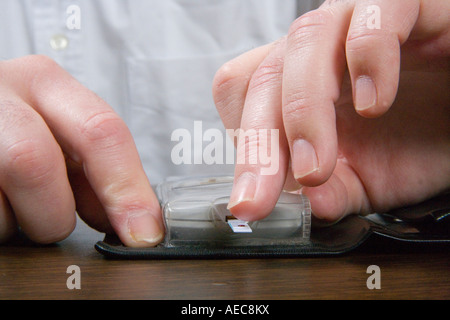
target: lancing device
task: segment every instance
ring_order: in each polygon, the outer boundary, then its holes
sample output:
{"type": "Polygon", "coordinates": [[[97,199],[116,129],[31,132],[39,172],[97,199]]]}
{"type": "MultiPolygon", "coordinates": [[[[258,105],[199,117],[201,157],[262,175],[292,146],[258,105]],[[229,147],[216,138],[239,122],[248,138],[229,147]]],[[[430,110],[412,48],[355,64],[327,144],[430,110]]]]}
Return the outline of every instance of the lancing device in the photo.
{"type": "Polygon", "coordinates": [[[224,247],[255,246],[300,245],[309,241],[311,225],[311,211],[309,201],[304,195],[282,192],[276,205],[269,216],[261,220],[248,222],[236,219],[227,208],[233,184],[233,177],[227,176],[220,176],[216,177],[182,178],[171,178],[158,186],[157,193],[161,203],[166,231],[165,239],[162,245],[168,247],[197,246],[220,246],[224,247]]]}

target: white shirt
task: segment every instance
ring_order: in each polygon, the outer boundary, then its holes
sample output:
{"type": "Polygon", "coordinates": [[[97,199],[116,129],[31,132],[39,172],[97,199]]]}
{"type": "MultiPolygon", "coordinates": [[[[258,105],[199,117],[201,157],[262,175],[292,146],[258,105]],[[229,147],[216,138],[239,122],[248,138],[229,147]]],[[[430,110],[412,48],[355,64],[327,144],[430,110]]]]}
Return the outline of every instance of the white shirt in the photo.
{"type": "Polygon", "coordinates": [[[31,0],[0,0],[0,59],[8,59],[31,54],[44,54],[52,58],[88,88],[96,93],[112,106],[128,125],[134,137],[146,171],[152,183],[157,183],[167,176],[203,173],[232,173],[233,165],[175,165],[171,159],[171,151],[177,142],[171,141],[171,134],[175,129],[184,128],[193,133],[194,121],[202,121],[202,129],[215,128],[224,129],[213,102],[211,88],[213,76],[221,65],[239,54],[261,45],[271,42],[286,34],[290,25],[299,14],[317,7],[320,1],[270,0],[31,0]]]}

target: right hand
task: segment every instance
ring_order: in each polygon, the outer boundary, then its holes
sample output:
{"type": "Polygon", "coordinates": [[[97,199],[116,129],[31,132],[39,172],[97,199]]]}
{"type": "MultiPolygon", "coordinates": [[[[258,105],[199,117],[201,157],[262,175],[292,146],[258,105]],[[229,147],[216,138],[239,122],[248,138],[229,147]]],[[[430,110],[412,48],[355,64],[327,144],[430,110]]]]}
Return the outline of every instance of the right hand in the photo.
{"type": "Polygon", "coordinates": [[[299,17],[291,26],[288,34],[274,43],[253,49],[228,62],[217,72],[213,86],[213,93],[217,108],[226,128],[235,130],[239,128],[249,134],[238,141],[236,158],[246,160],[236,164],[235,183],[230,198],[229,209],[238,219],[254,221],[264,218],[272,211],[282,189],[300,191],[309,198],[314,216],[324,224],[334,223],[349,214],[367,214],[373,212],[384,212],[418,203],[448,190],[450,186],[450,144],[449,89],[450,25],[447,17],[450,10],[450,2],[438,0],[410,1],[375,1],[382,15],[380,28],[368,28],[371,12],[368,8],[374,1],[354,0],[340,1],[328,0],[318,9],[299,17]],[[266,152],[275,146],[257,133],[275,129],[279,131],[278,170],[273,174],[262,174],[265,163],[256,161],[260,151],[266,152]]]}
{"type": "Polygon", "coordinates": [[[107,103],[79,83],[53,61],[45,56],[27,56],[22,58],[0,62],[0,243],[7,240],[16,233],[19,227],[32,240],[39,243],[53,243],[66,238],[74,229],[76,222],[76,212],[93,228],[106,233],[115,232],[125,245],[134,247],[153,246],[162,240],[164,231],[159,204],[144,171],[131,134],[126,125],[107,103]]]}

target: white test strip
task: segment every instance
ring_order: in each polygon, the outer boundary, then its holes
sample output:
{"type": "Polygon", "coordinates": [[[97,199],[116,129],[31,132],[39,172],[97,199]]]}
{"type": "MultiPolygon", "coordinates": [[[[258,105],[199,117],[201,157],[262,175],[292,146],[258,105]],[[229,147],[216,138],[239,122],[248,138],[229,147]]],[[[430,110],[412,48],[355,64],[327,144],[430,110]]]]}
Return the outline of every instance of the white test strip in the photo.
{"type": "Polygon", "coordinates": [[[238,233],[252,233],[252,230],[248,224],[248,222],[236,219],[229,219],[228,222],[229,225],[233,231],[233,232],[238,233]]]}

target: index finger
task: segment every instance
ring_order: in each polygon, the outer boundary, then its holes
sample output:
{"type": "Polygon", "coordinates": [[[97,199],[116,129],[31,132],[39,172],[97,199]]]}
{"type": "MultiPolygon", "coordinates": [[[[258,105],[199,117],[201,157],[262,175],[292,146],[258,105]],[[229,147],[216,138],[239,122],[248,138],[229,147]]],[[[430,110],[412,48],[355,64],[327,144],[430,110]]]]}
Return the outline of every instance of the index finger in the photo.
{"type": "Polygon", "coordinates": [[[26,68],[29,59],[38,59],[42,69],[32,74],[24,70],[14,73],[22,76],[15,79],[18,89],[23,82],[31,85],[21,88],[23,95],[28,99],[28,103],[41,114],[61,147],[72,160],[82,165],[87,179],[103,207],[113,228],[123,243],[129,246],[144,246],[155,245],[163,239],[163,227],[159,203],[147,178],[131,134],[123,120],[118,116],[108,104],[82,85],[50,59],[43,57],[24,58],[16,68],[26,68]]]}

